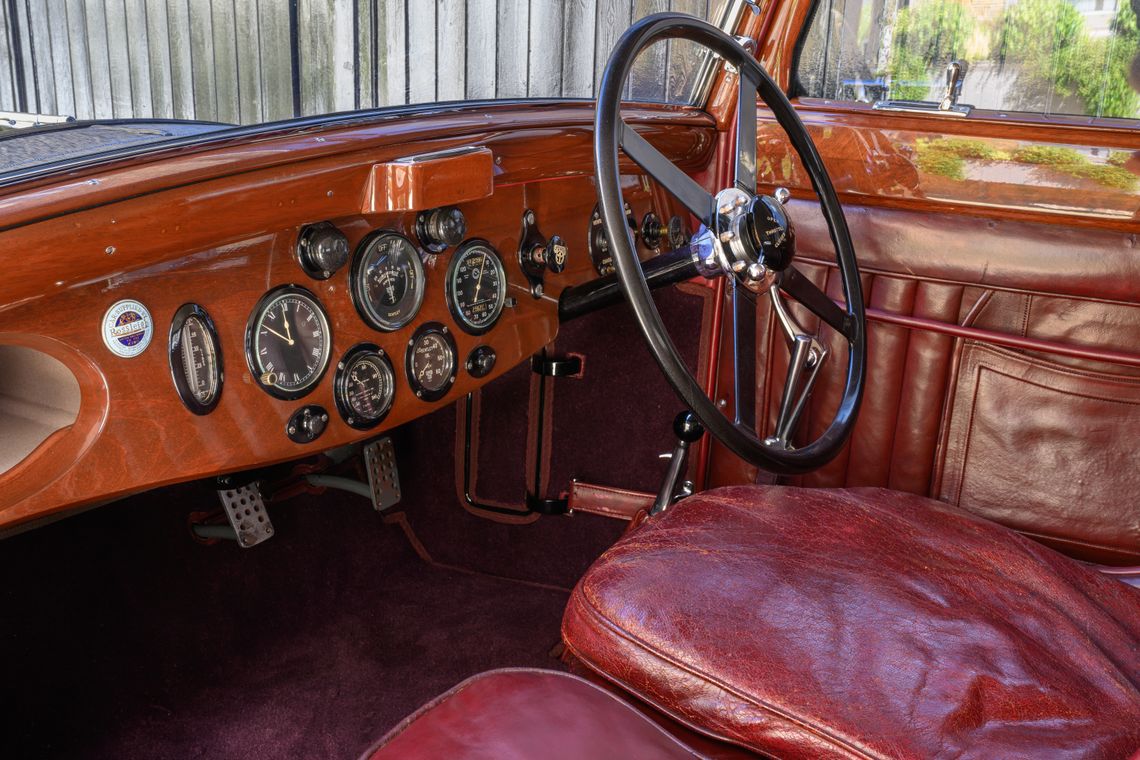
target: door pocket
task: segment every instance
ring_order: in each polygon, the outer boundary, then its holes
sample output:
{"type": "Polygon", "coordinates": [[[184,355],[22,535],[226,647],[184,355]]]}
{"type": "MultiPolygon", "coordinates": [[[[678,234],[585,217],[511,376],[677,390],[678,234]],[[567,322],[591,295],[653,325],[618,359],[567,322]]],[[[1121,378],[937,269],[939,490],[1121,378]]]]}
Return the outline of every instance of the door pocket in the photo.
{"type": "Polygon", "coordinates": [[[1040,539],[1069,554],[1091,560],[1120,564],[1140,560],[1140,380],[1068,367],[1006,349],[964,341],[957,381],[951,396],[937,497],[1040,539]]]}

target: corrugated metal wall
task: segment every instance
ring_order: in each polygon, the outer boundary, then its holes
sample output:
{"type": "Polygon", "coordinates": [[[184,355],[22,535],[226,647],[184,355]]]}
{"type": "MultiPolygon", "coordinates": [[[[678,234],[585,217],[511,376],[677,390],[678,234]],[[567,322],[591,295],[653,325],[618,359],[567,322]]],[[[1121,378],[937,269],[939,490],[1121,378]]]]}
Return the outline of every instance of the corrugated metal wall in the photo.
{"type": "MultiPolygon", "coordinates": [[[[368,107],[443,100],[527,97],[591,97],[614,41],[634,19],[670,9],[708,17],[710,0],[0,0],[0,110],[69,115],[81,118],[167,117],[249,123],[368,107]]],[[[637,99],[661,100],[681,98],[691,52],[671,42],[647,51],[635,68],[630,94],[637,99]]]]}

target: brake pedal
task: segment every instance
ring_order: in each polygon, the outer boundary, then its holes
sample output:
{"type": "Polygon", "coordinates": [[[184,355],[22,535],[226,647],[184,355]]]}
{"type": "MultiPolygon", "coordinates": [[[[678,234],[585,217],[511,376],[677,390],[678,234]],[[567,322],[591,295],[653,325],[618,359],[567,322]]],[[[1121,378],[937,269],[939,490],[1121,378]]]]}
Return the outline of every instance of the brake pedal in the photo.
{"type": "Polygon", "coordinates": [[[267,540],[273,535],[274,530],[266,509],[265,503],[257,482],[237,488],[218,490],[218,495],[227,518],[236,536],[239,547],[250,548],[267,540]]]}
{"type": "Polygon", "coordinates": [[[399,502],[401,498],[399,477],[393,443],[390,437],[385,437],[372,442],[363,448],[363,455],[368,477],[369,487],[373,508],[379,512],[385,511],[399,502]]]}

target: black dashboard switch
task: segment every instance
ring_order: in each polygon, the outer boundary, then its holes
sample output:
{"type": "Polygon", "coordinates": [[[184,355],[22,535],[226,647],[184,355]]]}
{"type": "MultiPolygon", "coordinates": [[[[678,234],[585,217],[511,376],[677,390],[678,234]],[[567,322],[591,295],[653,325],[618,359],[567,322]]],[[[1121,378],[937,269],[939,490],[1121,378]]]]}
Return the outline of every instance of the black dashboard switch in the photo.
{"type": "Polygon", "coordinates": [[[327,279],[347,263],[349,256],[349,246],[346,236],[335,226],[327,221],[305,226],[300,233],[297,244],[297,256],[301,266],[308,275],[316,279],[327,279]]]}

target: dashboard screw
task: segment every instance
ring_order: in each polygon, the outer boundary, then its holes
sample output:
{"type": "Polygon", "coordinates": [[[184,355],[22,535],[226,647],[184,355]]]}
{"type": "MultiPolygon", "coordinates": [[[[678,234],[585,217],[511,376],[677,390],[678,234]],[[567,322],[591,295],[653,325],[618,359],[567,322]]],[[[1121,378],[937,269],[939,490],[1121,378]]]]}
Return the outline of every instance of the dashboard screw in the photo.
{"type": "Polygon", "coordinates": [[[105,249],[105,253],[108,255],[113,255],[117,249],[113,246],[107,246],[105,249]]]}

